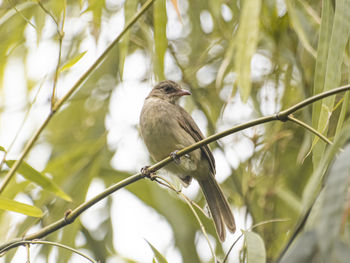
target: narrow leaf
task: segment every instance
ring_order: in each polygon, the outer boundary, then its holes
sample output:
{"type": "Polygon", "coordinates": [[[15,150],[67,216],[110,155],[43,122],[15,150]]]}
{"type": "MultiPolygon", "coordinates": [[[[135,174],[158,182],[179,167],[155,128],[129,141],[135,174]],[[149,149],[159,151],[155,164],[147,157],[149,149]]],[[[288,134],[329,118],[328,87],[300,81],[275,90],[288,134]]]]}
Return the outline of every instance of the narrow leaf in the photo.
{"type": "Polygon", "coordinates": [[[324,197],[316,227],[319,238],[319,245],[322,255],[326,262],[330,262],[330,256],[332,248],[339,235],[343,212],[345,204],[345,198],[348,188],[350,180],[350,144],[348,144],[331,167],[324,189],[324,197]]]}
{"type": "Polygon", "coordinates": [[[4,147],[0,146],[0,151],[6,152],[6,149],[4,147]]]}
{"type": "MultiPolygon", "coordinates": [[[[121,79],[123,79],[123,75],[125,59],[128,53],[129,48],[130,30],[128,30],[124,35],[119,45],[119,72],[121,79]]],[[[138,0],[126,0],[124,4],[124,21],[126,25],[129,21],[131,17],[132,18],[135,13],[137,9],[138,0]]]]}
{"type": "MultiPolygon", "coordinates": [[[[325,78],[324,91],[327,91],[336,87],[339,86],[341,75],[341,70],[346,44],[348,41],[350,33],[350,0],[338,0],[336,3],[336,7],[332,31],[329,48],[325,78]]],[[[335,99],[334,95],[323,100],[319,117],[317,130],[325,134],[327,132],[329,120],[331,116],[335,99]]],[[[314,168],[317,167],[325,149],[325,144],[321,143],[315,144],[320,140],[316,136],[311,147],[315,147],[313,159],[314,168]]]]}
{"type": "MultiPolygon", "coordinates": [[[[28,180],[38,185],[44,189],[45,190],[53,193],[58,196],[67,201],[72,201],[70,197],[62,190],[50,179],[35,169],[25,162],[22,162],[20,166],[17,171],[19,173],[28,180]]],[[[10,168],[15,162],[15,160],[9,160],[5,162],[10,168]]]]}
{"type": "Polygon", "coordinates": [[[336,260],[336,262],[341,263],[348,263],[350,258],[350,247],[342,241],[340,239],[336,241],[334,249],[334,256],[336,260]]]}
{"type": "Polygon", "coordinates": [[[312,262],[312,260],[314,256],[317,251],[317,237],[316,233],[312,231],[307,231],[309,232],[302,233],[300,237],[295,241],[294,245],[289,249],[285,255],[280,261],[280,263],[307,263],[312,262]]]}
{"type": "Polygon", "coordinates": [[[321,186],[324,182],[323,177],[330,163],[334,158],[339,151],[339,150],[350,137],[350,121],[347,121],[344,126],[340,134],[336,139],[333,145],[329,147],[323,156],[318,166],[308,181],[303,191],[303,204],[304,208],[308,209],[313,201],[318,194],[321,186]]]}
{"type": "Polygon", "coordinates": [[[172,3],[174,7],[177,14],[179,20],[182,21],[180,13],[178,6],[178,1],[176,0],[171,0],[172,3]]]}
{"type": "Polygon", "coordinates": [[[247,247],[247,262],[250,263],[265,263],[266,261],[266,254],[264,242],[262,238],[257,233],[250,231],[246,231],[245,233],[244,231],[246,245],[247,247]]]}
{"type": "Polygon", "coordinates": [[[168,44],[166,36],[166,26],[167,22],[166,5],[166,1],[162,0],[159,1],[155,1],[154,6],[154,18],[153,16],[154,22],[154,30],[155,52],[155,71],[157,76],[159,80],[163,80],[165,78],[164,73],[164,58],[165,54],[168,44]]]}
{"type": "Polygon", "coordinates": [[[294,29],[298,36],[301,42],[304,47],[312,56],[316,57],[316,52],[312,46],[311,45],[306,32],[305,31],[298,15],[298,11],[297,11],[293,1],[289,0],[286,1],[289,17],[290,15],[290,22],[293,29],[294,29]]]}
{"type": "Polygon", "coordinates": [[[146,239],[146,241],[152,250],[153,252],[157,263],[167,263],[167,261],[163,255],[149,242],[146,239]]]}
{"type": "Polygon", "coordinates": [[[41,217],[43,214],[43,212],[37,207],[30,205],[22,203],[0,196],[0,209],[7,210],[23,214],[34,217],[41,217]]]}
{"type": "Polygon", "coordinates": [[[236,47],[235,67],[237,74],[237,82],[240,92],[242,100],[246,102],[250,94],[251,88],[251,60],[256,50],[257,45],[258,41],[259,31],[259,18],[261,6],[261,0],[246,0],[241,3],[243,3],[237,36],[236,47]]]}
{"type": "Polygon", "coordinates": [[[62,72],[69,69],[73,66],[85,55],[87,51],[85,51],[77,55],[70,60],[62,66],[59,70],[59,72],[62,72]]]}
{"type": "MultiPolygon", "coordinates": [[[[322,10],[320,32],[318,42],[317,54],[316,61],[316,65],[314,79],[314,95],[321,93],[323,91],[325,78],[326,74],[326,70],[328,54],[329,47],[332,30],[333,19],[334,15],[334,11],[332,7],[331,0],[323,0],[322,3],[322,10]]],[[[321,109],[321,101],[313,103],[312,107],[312,126],[317,127],[318,122],[321,109]]]]}

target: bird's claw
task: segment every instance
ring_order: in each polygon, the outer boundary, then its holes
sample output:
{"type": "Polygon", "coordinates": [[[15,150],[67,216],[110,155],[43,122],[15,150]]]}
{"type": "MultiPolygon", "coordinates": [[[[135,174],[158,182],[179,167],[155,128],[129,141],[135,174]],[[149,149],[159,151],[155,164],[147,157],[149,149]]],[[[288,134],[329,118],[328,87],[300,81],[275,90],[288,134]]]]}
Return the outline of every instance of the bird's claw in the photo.
{"type": "Polygon", "coordinates": [[[178,150],[174,150],[176,151],[170,153],[170,157],[173,159],[176,164],[180,164],[180,158],[177,156],[178,150]]]}
{"type": "Polygon", "coordinates": [[[145,166],[141,168],[141,173],[143,176],[148,178],[152,180],[155,180],[156,177],[154,172],[149,171],[149,167],[151,166],[145,166]]]}

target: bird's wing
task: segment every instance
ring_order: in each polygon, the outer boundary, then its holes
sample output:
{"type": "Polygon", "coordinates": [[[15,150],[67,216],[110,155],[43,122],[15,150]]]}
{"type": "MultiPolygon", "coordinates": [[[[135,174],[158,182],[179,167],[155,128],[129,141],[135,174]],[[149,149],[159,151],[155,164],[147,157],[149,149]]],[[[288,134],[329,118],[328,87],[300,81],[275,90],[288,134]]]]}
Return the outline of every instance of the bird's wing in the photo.
{"type": "MultiPolygon", "coordinates": [[[[189,114],[181,107],[177,105],[176,106],[181,114],[181,115],[177,116],[178,121],[181,127],[194,138],[195,141],[197,142],[204,139],[204,136],[197,125],[189,114]]],[[[212,174],[215,175],[216,171],[215,170],[215,160],[211,151],[208,145],[205,145],[201,147],[202,155],[208,160],[212,174]]]]}

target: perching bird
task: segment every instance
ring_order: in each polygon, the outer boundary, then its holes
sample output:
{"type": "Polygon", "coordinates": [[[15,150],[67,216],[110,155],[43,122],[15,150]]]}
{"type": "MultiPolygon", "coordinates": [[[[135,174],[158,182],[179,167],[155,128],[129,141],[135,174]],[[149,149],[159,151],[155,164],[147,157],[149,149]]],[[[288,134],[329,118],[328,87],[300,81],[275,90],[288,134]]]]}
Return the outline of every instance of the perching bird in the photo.
{"type": "MultiPolygon", "coordinates": [[[[161,82],[155,86],[145,100],[140,117],[140,124],[141,134],[150,154],[155,161],[159,161],[169,156],[175,156],[174,152],[202,140],[204,136],[192,118],[182,107],[177,104],[179,98],[185,95],[192,95],[189,91],[181,89],[179,85],[172,81],[169,80],[161,82]]],[[[185,155],[175,162],[168,164],[165,168],[179,177],[186,187],[191,182],[192,178],[196,179],[201,187],[209,207],[219,239],[224,242],[226,236],[225,225],[232,232],[236,230],[234,218],[226,199],[215,179],[215,160],[208,146],[205,145],[200,148],[185,155]]]]}

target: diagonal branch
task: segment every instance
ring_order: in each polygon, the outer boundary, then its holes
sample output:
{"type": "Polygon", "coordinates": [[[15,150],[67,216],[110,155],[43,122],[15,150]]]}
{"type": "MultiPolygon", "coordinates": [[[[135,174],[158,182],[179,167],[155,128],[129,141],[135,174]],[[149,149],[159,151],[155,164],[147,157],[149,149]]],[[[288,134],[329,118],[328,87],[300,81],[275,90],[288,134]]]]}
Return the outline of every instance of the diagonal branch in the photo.
{"type": "MultiPolygon", "coordinates": [[[[169,156],[161,161],[147,168],[147,173],[138,173],[127,178],[111,186],[88,201],[83,203],[72,211],[68,210],[63,218],[53,223],[34,233],[28,235],[22,238],[18,238],[8,242],[0,246],[0,255],[8,250],[21,245],[18,241],[40,239],[69,224],[73,223],[76,218],[90,207],[120,189],[128,185],[146,177],[160,169],[169,163],[173,161],[173,158],[169,156]]],[[[213,135],[188,147],[182,149],[177,152],[177,156],[179,157],[184,155],[214,141],[239,131],[241,131],[254,126],[265,123],[279,120],[284,122],[289,119],[289,115],[302,108],[309,105],[318,100],[350,89],[350,85],[341,87],[316,95],[305,100],[281,112],[274,115],[259,118],[240,125],[238,125],[222,132],[213,135]]]]}
{"type": "Polygon", "coordinates": [[[130,21],[123,30],[106,49],[101,55],[90,67],[78,80],[68,92],[59,100],[53,105],[50,113],[42,124],[36,132],[31,138],[26,145],[19,157],[8,172],[5,177],[0,186],[0,195],[14,175],[16,171],[35,143],[54,115],[61,107],[72,95],[88,78],[97,67],[102,63],[114,46],[118,43],[125,33],[129,30],[131,26],[135,24],[138,20],[148,9],[152,5],[155,0],[148,0],[144,4],[139,11],[130,21]]]}

